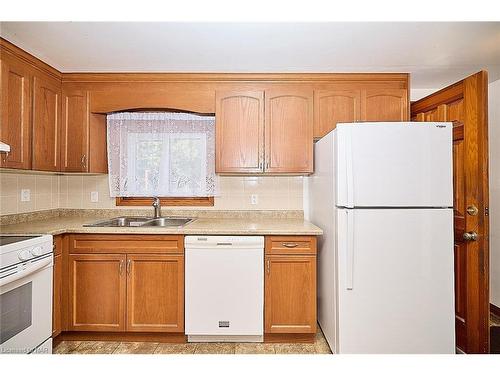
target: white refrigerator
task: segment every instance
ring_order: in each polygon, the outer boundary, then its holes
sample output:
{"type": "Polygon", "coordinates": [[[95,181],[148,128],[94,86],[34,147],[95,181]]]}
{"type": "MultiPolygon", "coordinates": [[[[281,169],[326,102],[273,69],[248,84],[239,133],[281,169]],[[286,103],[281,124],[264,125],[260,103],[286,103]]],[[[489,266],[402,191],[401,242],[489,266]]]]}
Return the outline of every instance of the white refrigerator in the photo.
{"type": "Polygon", "coordinates": [[[305,217],[323,229],[324,233],[319,239],[318,258],[318,320],[333,353],[455,353],[453,225],[452,123],[408,123],[372,123],[338,124],[336,129],[317,142],[314,149],[315,173],[305,179],[305,217]]]}

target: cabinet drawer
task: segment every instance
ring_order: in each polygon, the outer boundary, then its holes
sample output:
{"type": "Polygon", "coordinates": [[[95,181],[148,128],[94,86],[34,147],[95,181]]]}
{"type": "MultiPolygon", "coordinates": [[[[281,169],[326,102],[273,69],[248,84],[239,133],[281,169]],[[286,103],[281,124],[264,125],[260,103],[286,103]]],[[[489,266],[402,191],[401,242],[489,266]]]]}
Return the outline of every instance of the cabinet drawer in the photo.
{"type": "Polygon", "coordinates": [[[96,253],[121,254],[125,253],[130,254],[138,253],[157,254],[184,254],[183,235],[177,235],[108,235],[81,234],[70,236],[70,253],[75,254],[96,253]]]}
{"type": "Polygon", "coordinates": [[[316,237],[312,236],[267,236],[265,244],[265,253],[268,255],[275,255],[306,254],[316,255],[316,237]]]}

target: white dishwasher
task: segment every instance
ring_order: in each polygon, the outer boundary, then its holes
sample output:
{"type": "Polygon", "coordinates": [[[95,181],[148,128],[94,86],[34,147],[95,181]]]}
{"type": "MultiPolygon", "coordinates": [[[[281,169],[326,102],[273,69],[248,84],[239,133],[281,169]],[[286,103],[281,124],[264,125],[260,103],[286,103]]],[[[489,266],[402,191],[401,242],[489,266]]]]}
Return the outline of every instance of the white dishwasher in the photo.
{"type": "Polygon", "coordinates": [[[263,342],[264,259],[264,237],[260,236],[185,236],[185,330],[189,342],[263,342]]]}

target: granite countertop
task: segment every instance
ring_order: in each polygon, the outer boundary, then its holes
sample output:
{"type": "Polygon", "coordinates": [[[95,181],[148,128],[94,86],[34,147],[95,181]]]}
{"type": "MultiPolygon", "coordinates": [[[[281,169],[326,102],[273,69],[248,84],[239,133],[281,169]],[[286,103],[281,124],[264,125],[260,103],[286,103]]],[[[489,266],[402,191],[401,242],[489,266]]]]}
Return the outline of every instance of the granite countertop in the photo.
{"type": "Polygon", "coordinates": [[[76,216],[68,216],[64,217],[56,217],[0,226],[0,233],[48,234],[56,235],[66,233],[127,234],[187,234],[228,235],[319,235],[323,233],[321,229],[309,222],[298,218],[198,218],[181,228],[155,227],[84,227],[83,224],[92,223],[103,219],[102,217],[76,216]]]}

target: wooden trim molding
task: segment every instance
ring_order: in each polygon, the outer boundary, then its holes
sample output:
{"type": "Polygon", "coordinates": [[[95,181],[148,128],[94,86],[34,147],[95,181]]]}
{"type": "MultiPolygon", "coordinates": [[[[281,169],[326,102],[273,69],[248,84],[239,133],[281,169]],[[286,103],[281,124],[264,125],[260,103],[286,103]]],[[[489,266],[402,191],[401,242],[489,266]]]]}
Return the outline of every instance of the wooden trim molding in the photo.
{"type": "Polygon", "coordinates": [[[62,73],[56,69],[29,53],[18,47],[4,38],[0,37],[0,51],[3,53],[8,53],[27,63],[31,66],[56,79],[60,82],[62,78],[62,73]]]}
{"type": "Polygon", "coordinates": [[[234,82],[242,83],[247,82],[273,82],[277,83],[290,82],[296,83],[323,82],[330,83],[334,81],[401,81],[406,83],[405,88],[408,86],[409,77],[409,73],[126,73],[87,73],[63,73],[63,82],[128,82],[132,81],[137,82],[234,82]]]}
{"type": "MultiPolygon", "coordinates": [[[[161,205],[166,206],[214,206],[214,197],[162,197],[160,199],[161,205]]],[[[143,197],[116,197],[116,206],[151,206],[153,202],[153,198],[143,197]]]]}
{"type": "Polygon", "coordinates": [[[315,339],[316,333],[264,333],[264,343],[314,343],[315,339]]]}
{"type": "Polygon", "coordinates": [[[67,332],[63,332],[57,336],[56,342],[67,341],[110,341],[133,342],[149,342],[172,343],[187,343],[187,338],[184,333],[168,333],[136,332],[108,332],[86,331],[79,332],[75,331],[69,331],[67,332]]]}

